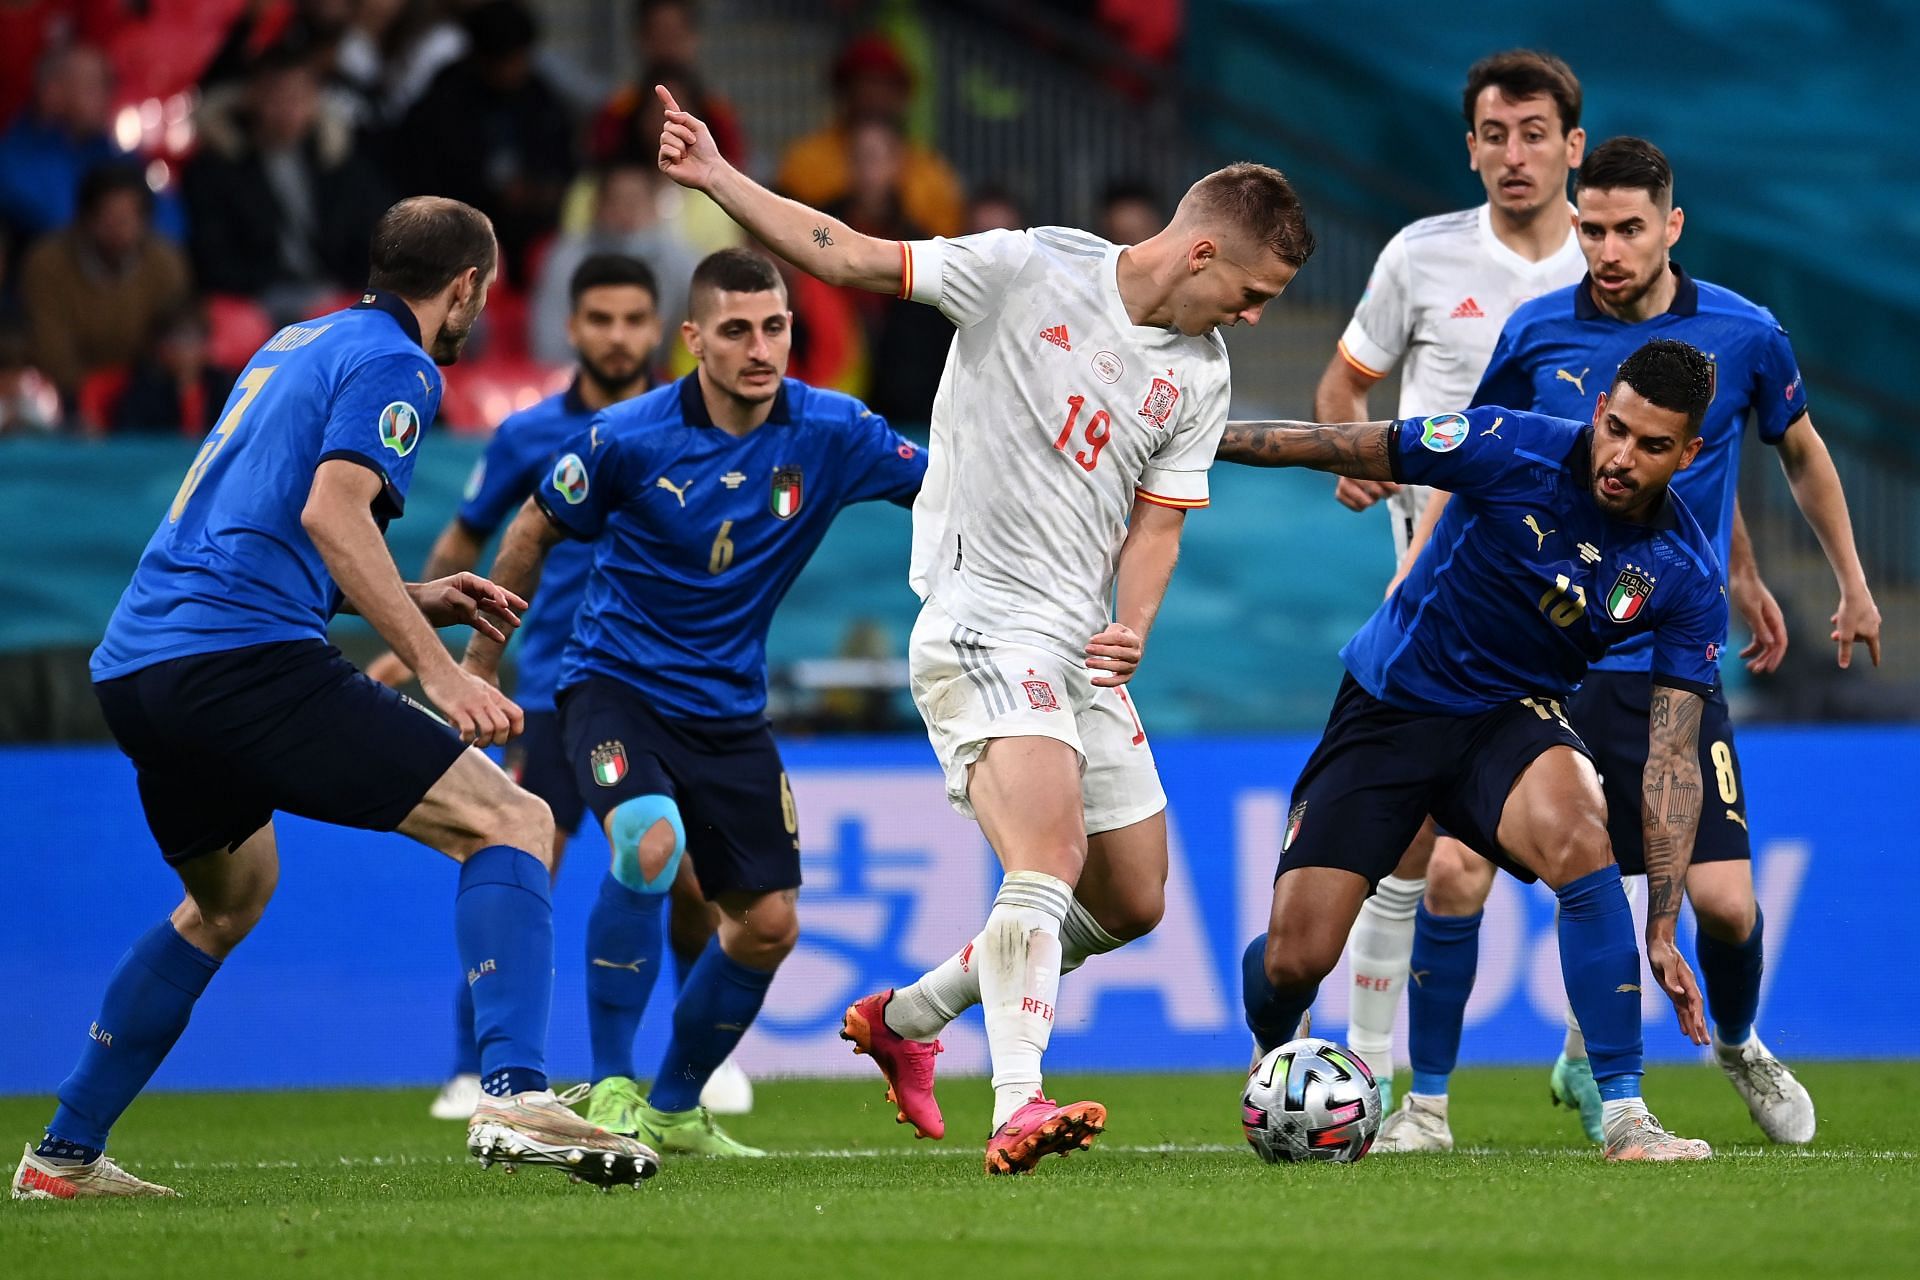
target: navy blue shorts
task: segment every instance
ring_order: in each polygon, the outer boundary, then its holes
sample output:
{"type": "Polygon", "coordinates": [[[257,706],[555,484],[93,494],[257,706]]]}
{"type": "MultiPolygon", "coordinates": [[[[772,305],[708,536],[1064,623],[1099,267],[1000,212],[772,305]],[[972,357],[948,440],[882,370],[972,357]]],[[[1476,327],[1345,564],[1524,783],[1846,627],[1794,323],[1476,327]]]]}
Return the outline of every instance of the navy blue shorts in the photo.
{"type": "Polygon", "coordinates": [[[398,826],[467,747],[449,727],[401,694],[368,678],[322,640],[271,643],[166,661],[94,686],[110,731],[134,765],[148,823],[165,859],[172,864],[240,844],[281,811],[342,826],[385,831],[398,826]]]}
{"type": "MultiPolygon", "coordinates": [[[[1652,682],[1648,672],[1593,671],[1567,702],[1568,717],[1589,746],[1600,773],[1608,811],[1608,828],[1615,859],[1625,875],[1644,875],[1642,779],[1649,748],[1649,720],[1652,682]]],[[[1692,862],[1751,860],[1745,795],[1726,702],[1718,691],[1706,700],[1699,731],[1699,755],[1703,797],[1692,862]]]]}
{"type": "Polygon", "coordinates": [[[801,875],[797,814],[787,776],[768,722],[759,716],[728,720],[669,719],[656,713],[643,693],[622,681],[593,676],[562,691],[558,698],[565,749],[581,795],[604,827],[608,815],[622,803],[637,796],[664,795],[676,800],[686,831],[688,852],[704,895],[711,900],[724,892],[756,894],[799,887],[801,875]]]}
{"type": "Polygon", "coordinates": [[[577,831],[584,809],[584,803],[564,747],[558,711],[525,711],[523,733],[508,743],[502,754],[503,767],[516,783],[548,804],[558,830],[569,835],[577,831]]]}
{"type": "Polygon", "coordinates": [[[1392,871],[1429,813],[1451,835],[1528,882],[1537,877],[1501,853],[1495,837],[1512,785],[1536,757],[1557,745],[1590,755],[1553,700],[1544,697],[1525,699],[1474,715],[1446,716],[1403,710],[1372,697],[1350,676],[1344,677],[1324,734],[1294,786],[1279,873],[1308,865],[1353,871],[1373,885],[1392,871]]]}

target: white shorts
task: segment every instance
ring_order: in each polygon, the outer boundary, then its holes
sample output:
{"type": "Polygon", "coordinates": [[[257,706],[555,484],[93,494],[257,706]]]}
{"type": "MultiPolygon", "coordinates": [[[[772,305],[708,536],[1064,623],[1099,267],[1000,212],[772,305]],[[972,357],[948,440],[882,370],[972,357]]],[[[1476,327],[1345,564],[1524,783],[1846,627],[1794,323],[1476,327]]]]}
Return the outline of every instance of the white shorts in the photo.
{"type": "Polygon", "coordinates": [[[1418,485],[1405,485],[1386,499],[1391,521],[1395,552],[1395,569],[1404,558],[1411,544],[1414,527],[1432,493],[1431,487],[1418,485]]]}
{"type": "Polygon", "coordinates": [[[912,633],[909,650],[912,693],[944,772],[949,801],[963,816],[974,817],[968,798],[970,769],[994,738],[1033,736],[1053,738],[1071,746],[1080,757],[1085,828],[1089,835],[1122,828],[1160,812],[1167,804],[1147,738],[1130,694],[1123,687],[1095,687],[1091,670],[1042,648],[1005,642],[958,624],[932,598],[926,600],[912,633]]]}

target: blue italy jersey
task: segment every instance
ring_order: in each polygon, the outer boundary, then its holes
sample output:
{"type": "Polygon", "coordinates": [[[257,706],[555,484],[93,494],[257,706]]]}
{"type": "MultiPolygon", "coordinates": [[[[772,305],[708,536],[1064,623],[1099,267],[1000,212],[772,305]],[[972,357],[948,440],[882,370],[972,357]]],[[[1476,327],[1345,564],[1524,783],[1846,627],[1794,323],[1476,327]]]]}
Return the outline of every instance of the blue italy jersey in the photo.
{"type": "MultiPolygon", "coordinates": [[[[1706,354],[1715,367],[1715,396],[1701,427],[1702,447],[1691,466],[1675,475],[1672,486],[1711,537],[1720,565],[1728,565],[1743,433],[1750,415],[1763,442],[1775,445],[1808,409],[1805,388],[1786,332],[1769,311],[1728,290],[1690,278],[1675,263],[1676,293],[1668,312],[1634,325],[1604,314],[1593,301],[1588,280],[1526,303],[1508,320],[1472,404],[1529,410],[1589,422],[1597,395],[1608,390],[1617,366],[1645,342],[1658,337],[1684,340],[1706,354]]],[[[1624,643],[1594,665],[1602,669],[1648,671],[1653,658],[1652,642],[1643,636],[1624,643]]]]}
{"type": "Polygon", "coordinates": [[[1529,696],[1564,697],[1607,650],[1632,636],[1651,635],[1655,680],[1706,695],[1713,691],[1728,615],[1722,572],[1709,538],[1681,500],[1670,493],[1648,524],[1624,522],[1603,512],[1591,493],[1591,430],[1580,423],[1495,406],[1393,423],[1392,468],[1395,482],[1437,486],[1455,494],[1407,578],[1340,654],[1356,681],[1375,697],[1406,710],[1443,715],[1470,715],[1529,696]]]}
{"type": "Polygon", "coordinates": [[[300,521],[319,463],[339,457],[367,467],[384,480],[372,509],[382,528],[402,514],[417,447],[438,409],[442,376],[420,345],[418,323],[403,300],[369,293],[355,307],[282,329],[250,359],[143,555],[90,662],[95,680],[111,679],[165,660],[277,641],[326,638],[328,622],[341,603],[337,588],[300,521]]]}
{"type": "MultiPolygon", "coordinates": [[[[469,481],[458,519],[482,543],[519,508],[550,471],[553,458],[576,437],[587,430],[594,413],[579,396],[577,383],[566,391],[503,419],[469,481]]],[[[554,547],[544,566],[537,595],[516,634],[517,681],[513,698],[527,711],[552,710],[561,661],[592,562],[592,549],[583,543],[569,542],[554,547]]]]}
{"type": "Polygon", "coordinates": [[[600,413],[554,464],[535,496],[556,524],[576,539],[596,540],[593,568],[561,669],[561,689],[597,674],[619,679],[644,692],[661,713],[680,718],[735,718],[765,712],[765,641],[775,609],[844,505],[880,498],[910,504],[926,473],[926,455],[853,398],[786,379],[766,423],[741,438],[715,427],[706,411],[697,373],[600,413]]]}

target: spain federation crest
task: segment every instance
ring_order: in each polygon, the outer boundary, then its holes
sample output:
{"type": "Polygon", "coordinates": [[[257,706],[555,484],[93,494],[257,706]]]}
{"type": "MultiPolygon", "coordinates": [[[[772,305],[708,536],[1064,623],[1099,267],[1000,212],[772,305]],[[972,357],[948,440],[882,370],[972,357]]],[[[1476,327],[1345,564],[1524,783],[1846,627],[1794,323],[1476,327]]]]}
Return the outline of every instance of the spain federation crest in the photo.
{"type": "Polygon", "coordinates": [[[1630,622],[1641,612],[1655,585],[1655,581],[1637,566],[1629,564],[1624,567],[1609,592],[1606,601],[1606,611],[1609,618],[1618,623],[1630,622]]]}
{"type": "Polygon", "coordinates": [[[804,484],[802,468],[795,466],[777,468],[772,476],[769,509],[774,516],[782,520],[790,520],[800,511],[804,500],[804,484]]]}
{"type": "Polygon", "coordinates": [[[1138,414],[1160,428],[1165,429],[1181,394],[1179,388],[1166,378],[1155,376],[1138,414]]]}
{"type": "Polygon", "coordinates": [[[396,401],[387,405],[379,414],[378,425],[381,444],[401,457],[407,456],[417,444],[421,432],[418,413],[409,402],[396,401]]]}
{"type": "Polygon", "coordinates": [[[602,787],[615,787],[628,773],[628,760],[622,742],[614,740],[601,743],[592,750],[590,757],[591,771],[596,784],[602,787]]]}

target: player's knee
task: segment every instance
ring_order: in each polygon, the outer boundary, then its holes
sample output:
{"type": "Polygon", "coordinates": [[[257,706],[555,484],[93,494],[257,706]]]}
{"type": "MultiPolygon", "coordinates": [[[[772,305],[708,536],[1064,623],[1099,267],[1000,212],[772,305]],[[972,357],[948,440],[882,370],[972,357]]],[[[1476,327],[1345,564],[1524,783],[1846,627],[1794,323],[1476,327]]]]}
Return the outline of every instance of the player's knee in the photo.
{"type": "Polygon", "coordinates": [[[634,797],[622,803],[609,815],[608,826],[612,857],[611,874],[616,881],[636,893],[667,894],[677,877],[685,849],[685,829],[682,817],[673,798],[657,794],[634,797]]]}
{"type": "Polygon", "coordinates": [[[234,901],[204,905],[188,896],[171,917],[176,931],[193,944],[217,959],[223,959],[247,937],[263,916],[271,890],[267,894],[245,896],[234,901]]]}
{"type": "Polygon", "coordinates": [[[1127,891],[1108,901],[1086,908],[1101,928],[1114,938],[1124,942],[1131,942],[1152,932],[1162,920],[1165,910],[1164,885],[1146,882],[1127,887],[1127,891]]]}
{"type": "Polygon", "coordinates": [[[757,896],[745,904],[728,910],[722,928],[722,945],[730,957],[749,967],[765,970],[773,970],[793,951],[799,936],[799,924],[796,906],[797,891],[787,890],[757,896]]]}
{"type": "Polygon", "coordinates": [[[681,892],[676,884],[676,889],[670,896],[668,927],[671,946],[677,954],[692,954],[701,951],[715,932],[714,909],[710,903],[690,893],[681,892]]]}
{"type": "Polygon", "coordinates": [[[1751,935],[1757,919],[1757,904],[1751,896],[1731,893],[1700,893],[1689,888],[1689,901],[1693,908],[1699,930],[1718,941],[1737,946],[1745,942],[1751,935]]]}
{"type": "Polygon", "coordinates": [[[1457,841],[1441,841],[1436,843],[1428,868],[1425,904],[1430,914],[1453,917],[1471,916],[1482,909],[1486,899],[1491,877],[1483,873],[1489,867],[1479,856],[1457,841]]]}
{"type": "Polygon", "coordinates": [[[1557,889],[1582,877],[1604,869],[1614,863],[1610,841],[1604,823],[1597,816],[1590,819],[1575,819],[1560,832],[1558,837],[1547,849],[1542,878],[1550,887],[1557,889]]]}
{"type": "Polygon", "coordinates": [[[504,845],[527,852],[537,858],[551,873],[555,865],[554,836],[556,828],[549,806],[538,796],[517,787],[502,802],[487,824],[491,829],[483,833],[486,845],[504,845]]]}
{"type": "Polygon", "coordinates": [[[1303,933],[1270,932],[1263,959],[1266,980],[1278,991],[1299,991],[1315,987],[1331,972],[1338,960],[1339,941],[1330,947],[1311,932],[1303,933]]]}

